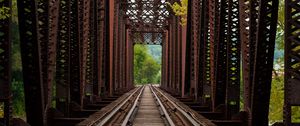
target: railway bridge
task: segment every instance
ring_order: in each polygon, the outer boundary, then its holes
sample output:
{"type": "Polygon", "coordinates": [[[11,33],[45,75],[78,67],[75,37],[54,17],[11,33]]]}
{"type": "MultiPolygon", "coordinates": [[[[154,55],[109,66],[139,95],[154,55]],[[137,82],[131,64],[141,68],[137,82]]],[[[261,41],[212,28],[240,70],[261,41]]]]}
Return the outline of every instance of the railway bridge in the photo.
{"type": "MultiPolygon", "coordinates": [[[[0,103],[4,104],[4,116],[0,120],[0,125],[9,126],[15,125],[48,126],[61,126],[76,125],[81,126],[104,125],[192,125],[215,126],[267,126],[269,109],[271,84],[278,13],[278,0],[188,0],[187,15],[181,17],[176,15],[167,3],[179,2],[179,0],[17,0],[20,41],[25,96],[26,120],[12,118],[12,104],[13,93],[11,89],[12,78],[11,31],[11,18],[0,19],[0,103]],[[136,44],[162,45],[162,79],[160,85],[135,86],[133,82],[133,47],[136,44]],[[182,19],[187,18],[186,26],[181,24],[182,19]],[[243,106],[239,103],[243,99],[243,106]]],[[[299,0],[285,0],[285,67],[284,121],[273,125],[300,125],[291,121],[291,107],[300,105],[300,93],[299,12],[299,0]]],[[[0,6],[11,8],[11,0],[0,0],[0,6]]]]}

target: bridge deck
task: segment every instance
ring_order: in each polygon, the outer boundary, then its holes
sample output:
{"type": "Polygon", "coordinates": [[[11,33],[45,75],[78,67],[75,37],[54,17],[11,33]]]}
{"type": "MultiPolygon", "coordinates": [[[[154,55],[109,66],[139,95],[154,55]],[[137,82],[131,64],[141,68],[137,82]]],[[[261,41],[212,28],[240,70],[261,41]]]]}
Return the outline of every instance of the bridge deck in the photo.
{"type": "Polygon", "coordinates": [[[136,126],[142,126],[140,125],[147,126],[164,126],[164,124],[163,120],[160,116],[160,112],[159,111],[156,103],[150,90],[149,86],[146,86],[143,93],[142,98],[141,96],[141,101],[140,106],[135,119],[134,120],[133,125],[136,126]]]}

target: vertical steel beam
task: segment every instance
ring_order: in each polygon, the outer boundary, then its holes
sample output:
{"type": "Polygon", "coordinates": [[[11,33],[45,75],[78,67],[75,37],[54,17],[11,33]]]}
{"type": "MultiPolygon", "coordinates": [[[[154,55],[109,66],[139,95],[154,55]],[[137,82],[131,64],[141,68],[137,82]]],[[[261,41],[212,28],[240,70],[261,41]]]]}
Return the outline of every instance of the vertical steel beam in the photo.
{"type": "MultiPolygon", "coordinates": [[[[12,125],[12,101],[11,82],[11,33],[10,32],[11,28],[10,24],[11,22],[11,18],[7,17],[6,19],[1,19],[0,22],[0,33],[1,31],[0,38],[0,91],[1,89],[0,96],[0,104],[3,104],[4,110],[4,114],[3,121],[1,118],[0,123],[1,124],[8,126],[12,125]]],[[[6,7],[11,9],[11,1],[1,1],[0,4],[1,7],[6,7]]],[[[11,11],[9,11],[9,14],[11,14],[11,11]]]]}
{"type": "Polygon", "coordinates": [[[93,63],[93,74],[92,93],[93,91],[92,95],[95,97],[99,97],[100,95],[100,85],[102,80],[101,76],[101,72],[102,68],[101,67],[102,64],[101,59],[102,51],[101,39],[103,39],[102,24],[101,25],[103,18],[102,20],[103,16],[102,13],[101,6],[103,3],[104,2],[100,0],[96,0],[93,4],[91,2],[91,8],[93,8],[93,19],[92,19],[94,23],[93,27],[91,27],[89,28],[94,30],[89,33],[91,34],[90,36],[94,38],[92,46],[93,58],[92,58],[94,62],[93,63]]]}
{"type": "Polygon", "coordinates": [[[57,47],[58,27],[59,14],[60,4],[60,0],[51,0],[53,1],[49,1],[49,5],[48,10],[49,8],[49,14],[48,35],[47,54],[47,77],[43,77],[43,78],[47,78],[47,80],[45,83],[43,80],[44,85],[44,89],[48,92],[43,94],[47,94],[47,96],[45,96],[45,105],[46,109],[45,118],[49,117],[48,116],[48,111],[52,106],[52,98],[53,94],[52,93],[53,88],[53,84],[55,81],[54,74],[55,76],[56,61],[57,47]]]}
{"type": "MultiPolygon", "coordinates": [[[[38,38],[40,42],[40,46],[42,67],[42,80],[44,91],[44,96],[42,97],[47,98],[48,96],[48,82],[47,84],[48,78],[48,59],[49,61],[48,56],[49,32],[49,23],[50,25],[49,18],[49,0],[41,0],[40,2],[36,1],[37,6],[37,10],[41,10],[42,11],[37,11],[37,19],[39,23],[38,24],[39,29],[38,30],[39,33],[38,38]]],[[[47,105],[48,99],[45,99],[45,105],[47,105]]]]}
{"type": "Polygon", "coordinates": [[[228,10],[228,0],[223,0],[221,1],[220,10],[220,17],[219,36],[219,41],[217,41],[217,45],[216,50],[217,50],[216,55],[216,67],[215,65],[216,73],[216,89],[215,87],[216,92],[215,97],[214,106],[217,107],[221,105],[225,105],[226,93],[226,87],[227,83],[226,78],[227,78],[227,74],[223,74],[227,72],[227,44],[228,40],[226,36],[228,35],[228,10]]]}
{"type": "Polygon", "coordinates": [[[113,63],[114,59],[113,61],[114,53],[113,55],[114,39],[114,14],[115,6],[114,8],[115,3],[114,1],[116,0],[109,0],[108,6],[109,12],[108,11],[109,19],[109,23],[108,21],[109,29],[109,34],[108,32],[109,37],[108,41],[109,45],[109,64],[108,62],[109,66],[109,95],[111,96],[113,95],[114,83],[113,76],[114,72],[113,71],[114,66],[113,63]]]}
{"type": "Polygon", "coordinates": [[[186,51],[187,47],[186,49],[187,41],[187,26],[182,26],[181,39],[181,46],[180,46],[182,51],[181,52],[181,97],[184,97],[185,93],[185,86],[188,84],[186,83],[185,82],[185,74],[186,68],[185,70],[186,62],[186,51]]]}
{"type": "Polygon", "coordinates": [[[105,65],[104,60],[107,61],[103,58],[105,57],[104,53],[105,43],[105,16],[106,18],[105,11],[105,1],[103,0],[97,0],[96,4],[97,4],[95,9],[97,14],[95,15],[96,23],[95,28],[96,26],[97,32],[95,32],[95,40],[96,40],[95,44],[97,44],[97,50],[96,52],[98,65],[97,72],[97,85],[95,85],[93,86],[98,88],[94,88],[94,95],[99,96],[105,91],[100,89],[103,87],[104,79],[104,68],[105,70],[104,63],[105,65]]]}
{"type": "Polygon", "coordinates": [[[110,33],[110,26],[111,28],[110,21],[110,7],[110,2],[109,0],[105,0],[104,5],[104,22],[104,26],[103,26],[105,30],[104,29],[104,33],[103,48],[104,46],[103,53],[103,83],[104,83],[101,88],[103,88],[103,93],[106,95],[108,95],[110,91],[110,57],[110,33]]]}
{"type": "Polygon", "coordinates": [[[192,22],[193,17],[192,13],[194,12],[192,4],[193,4],[192,0],[189,0],[188,2],[188,6],[187,23],[186,43],[185,58],[185,71],[184,88],[184,93],[183,95],[187,94],[185,93],[190,93],[191,83],[191,60],[192,56],[191,55],[192,42],[192,37],[190,37],[192,34],[192,29],[191,29],[193,25],[193,20],[192,22]]]}
{"type": "Polygon", "coordinates": [[[239,22],[239,1],[237,0],[229,0],[228,5],[228,27],[227,32],[228,30],[227,41],[228,39],[227,48],[227,73],[226,102],[226,111],[227,118],[231,118],[233,115],[238,114],[239,110],[240,102],[240,43],[239,22]]]}
{"type": "Polygon", "coordinates": [[[198,95],[201,99],[203,104],[205,104],[210,105],[211,97],[211,90],[210,63],[210,46],[211,48],[210,41],[210,35],[211,35],[210,31],[210,27],[209,18],[205,18],[208,17],[209,17],[209,0],[202,0],[201,20],[200,33],[198,36],[200,37],[198,57],[199,57],[198,63],[199,69],[198,91],[198,95]]]}
{"type": "Polygon", "coordinates": [[[299,15],[300,11],[298,8],[299,1],[285,0],[285,31],[285,78],[284,83],[285,81],[284,88],[285,95],[284,98],[284,123],[286,126],[293,125],[297,125],[292,122],[292,106],[300,106],[300,101],[299,97],[300,93],[299,94],[300,84],[299,63],[300,62],[299,47],[300,46],[299,41],[299,34],[298,32],[300,28],[298,20],[299,20],[299,15]]]}
{"type": "Polygon", "coordinates": [[[71,0],[61,0],[60,5],[59,21],[58,34],[57,48],[56,67],[56,108],[66,116],[70,116],[69,115],[70,93],[70,67],[71,69],[70,62],[70,46],[71,46],[70,42],[71,38],[70,34],[71,34],[70,28],[71,14],[70,15],[71,9],[71,0]]]}
{"type": "Polygon", "coordinates": [[[41,53],[42,69],[43,87],[45,91],[44,90],[45,105],[46,111],[51,107],[52,95],[52,91],[54,79],[55,68],[56,50],[57,36],[58,22],[59,0],[50,1],[46,0],[42,0],[44,1],[38,1],[37,4],[37,10],[39,10],[37,14],[38,16],[38,22],[39,28],[38,30],[39,34],[38,38],[41,43],[40,42],[41,53]]]}
{"type": "Polygon", "coordinates": [[[199,77],[199,45],[200,38],[201,11],[202,9],[200,5],[201,1],[195,0],[190,0],[189,2],[189,6],[188,17],[190,22],[188,22],[188,29],[190,29],[187,36],[191,36],[187,38],[186,63],[186,85],[187,83],[186,91],[190,93],[195,99],[196,100],[198,100],[198,91],[202,89],[202,88],[197,86],[201,86],[202,85],[198,83],[199,77]]]}
{"type": "Polygon", "coordinates": [[[255,58],[254,75],[253,81],[252,98],[252,125],[268,125],[268,115],[270,96],[272,77],[273,63],[275,43],[276,31],[277,27],[278,7],[278,0],[263,0],[259,2],[258,31],[256,41],[257,39],[256,48],[255,58]]]}
{"type": "Polygon", "coordinates": [[[119,16],[118,1],[115,0],[114,3],[114,11],[113,16],[114,20],[113,25],[113,44],[114,42],[113,51],[113,82],[113,95],[118,90],[119,86],[119,59],[120,61],[119,56],[120,51],[119,48],[120,47],[119,40],[119,16]]]}
{"type": "Polygon", "coordinates": [[[79,12],[78,0],[71,0],[70,3],[71,8],[70,15],[70,74],[70,92],[71,102],[73,102],[77,104],[80,104],[80,61],[79,56],[80,58],[80,47],[79,28],[79,12]]]}
{"type": "Polygon", "coordinates": [[[217,84],[216,86],[217,81],[216,78],[216,74],[217,68],[216,70],[217,64],[217,43],[219,43],[219,39],[220,21],[219,12],[220,14],[220,2],[216,0],[210,0],[209,3],[209,12],[210,36],[210,68],[211,86],[212,108],[214,112],[218,104],[216,106],[217,99],[216,94],[216,90],[217,84]]]}
{"type": "Polygon", "coordinates": [[[38,29],[36,1],[28,0],[18,0],[18,10],[20,35],[21,45],[22,64],[23,72],[23,76],[25,92],[25,98],[27,121],[30,125],[35,126],[41,126],[46,123],[44,115],[44,92],[42,80],[41,64],[40,55],[41,57],[40,48],[40,42],[38,38],[38,29]]]}
{"type": "Polygon", "coordinates": [[[41,50],[42,72],[43,84],[44,92],[45,104],[46,110],[51,107],[52,95],[52,89],[54,78],[55,69],[56,49],[57,36],[58,18],[59,4],[59,0],[52,1],[44,0],[45,1],[41,1],[37,2],[37,10],[39,10],[37,16],[38,14],[39,35],[38,37],[40,42],[41,42],[40,46],[41,50]]]}
{"type": "MultiPolygon", "coordinates": [[[[242,75],[244,91],[243,102],[244,100],[244,110],[250,115],[251,111],[252,87],[254,67],[255,48],[256,44],[257,27],[258,11],[256,8],[260,7],[258,6],[259,1],[256,1],[244,0],[240,2],[240,8],[239,6],[240,12],[240,32],[241,44],[242,64],[242,75]]],[[[249,121],[249,125],[251,125],[251,121],[249,121]]]]}
{"type": "MultiPolygon", "coordinates": [[[[85,88],[84,93],[85,94],[84,101],[87,102],[92,102],[93,90],[94,86],[97,81],[98,80],[94,80],[95,78],[95,71],[97,70],[97,66],[94,65],[97,64],[97,59],[95,59],[96,56],[94,51],[97,50],[97,44],[96,46],[95,36],[94,36],[96,32],[95,25],[96,21],[94,20],[95,14],[95,2],[97,1],[89,1],[89,19],[88,23],[89,27],[89,33],[88,37],[89,39],[87,44],[86,65],[86,70],[85,68],[86,74],[86,83],[84,87],[85,88]]],[[[95,88],[97,88],[96,86],[95,88]]]]}
{"type": "Polygon", "coordinates": [[[81,100],[80,102],[81,108],[84,104],[84,100],[87,94],[85,93],[88,79],[87,78],[88,57],[89,43],[91,42],[90,37],[90,24],[89,26],[90,20],[90,1],[88,0],[83,0],[81,1],[80,2],[81,9],[80,7],[81,12],[80,15],[82,15],[82,18],[80,18],[82,22],[81,26],[81,28],[79,29],[81,33],[80,36],[82,37],[80,42],[81,48],[80,46],[81,52],[80,60],[81,58],[81,71],[80,69],[81,73],[80,79],[81,77],[80,86],[80,92],[81,100]]]}

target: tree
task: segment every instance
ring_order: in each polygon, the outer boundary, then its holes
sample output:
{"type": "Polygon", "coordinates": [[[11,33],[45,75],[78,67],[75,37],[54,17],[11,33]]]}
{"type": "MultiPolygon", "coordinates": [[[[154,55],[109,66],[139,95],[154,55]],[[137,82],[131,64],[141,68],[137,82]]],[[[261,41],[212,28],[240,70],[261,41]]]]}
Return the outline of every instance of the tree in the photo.
{"type": "Polygon", "coordinates": [[[2,20],[8,18],[12,15],[12,20],[13,22],[17,22],[17,0],[12,0],[12,6],[11,8],[7,7],[4,6],[0,7],[0,20],[2,20]]]}
{"type": "Polygon", "coordinates": [[[168,2],[167,3],[172,9],[176,16],[179,16],[181,19],[181,25],[185,25],[187,23],[187,19],[188,5],[188,0],[181,0],[180,3],[176,2],[175,2],[172,4],[168,2]]]}
{"type": "Polygon", "coordinates": [[[0,20],[2,20],[7,18],[11,15],[9,14],[10,8],[3,6],[0,8],[0,20]]]}
{"type": "Polygon", "coordinates": [[[152,55],[149,54],[149,50],[147,46],[138,44],[140,45],[134,45],[134,83],[137,84],[158,83],[157,82],[157,74],[159,73],[160,69],[160,64],[155,59],[152,55]]]}
{"type": "Polygon", "coordinates": [[[0,103],[0,118],[3,118],[4,116],[4,107],[3,109],[4,105],[3,103],[0,103]]]}

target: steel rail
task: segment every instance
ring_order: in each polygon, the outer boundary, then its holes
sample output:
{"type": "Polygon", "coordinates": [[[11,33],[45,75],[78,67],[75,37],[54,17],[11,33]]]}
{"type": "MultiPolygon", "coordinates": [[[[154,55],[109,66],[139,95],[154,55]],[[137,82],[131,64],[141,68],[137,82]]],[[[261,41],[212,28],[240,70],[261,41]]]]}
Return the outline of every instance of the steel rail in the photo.
{"type": "MultiPolygon", "coordinates": [[[[199,122],[195,121],[195,119],[190,115],[186,112],[180,107],[171,100],[163,93],[159,90],[155,89],[155,90],[161,94],[163,96],[165,96],[163,97],[169,101],[167,102],[170,102],[176,109],[177,110],[187,118],[189,122],[195,126],[200,126],[201,125],[205,126],[205,124],[197,123],[199,122]]],[[[152,90],[152,87],[151,88],[152,90]]]]}
{"type": "Polygon", "coordinates": [[[153,91],[152,86],[151,84],[150,86],[149,86],[151,91],[155,97],[157,101],[159,104],[159,105],[163,112],[165,117],[166,117],[167,120],[170,126],[175,126],[174,122],[173,121],[170,117],[167,111],[159,98],[155,92],[153,91]]]}
{"type": "Polygon", "coordinates": [[[134,103],[132,107],[125,118],[121,126],[126,126],[135,109],[139,106],[137,106],[139,99],[140,101],[141,95],[143,93],[145,86],[143,86],[141,90],[134,103]]]}
{"type": "Polygon", "coordinates": [[[143,88],[141,89],[145,88],[143,87],[145,86],[141,87],[135,91],[129,96],[125,99],[127,100],[125,100],[113,110],[113,111],[108,114],[110,115],[104,116],[106,117],[99,122],[98,121],[96,125],[99,126],[103,126],[104,125],[117,113],[121,108],[123,106],[127,103],[125,102],[129,102],[128,101],[135,93],[139,91],[144,91],[139,89],[143,88]]]}

